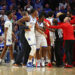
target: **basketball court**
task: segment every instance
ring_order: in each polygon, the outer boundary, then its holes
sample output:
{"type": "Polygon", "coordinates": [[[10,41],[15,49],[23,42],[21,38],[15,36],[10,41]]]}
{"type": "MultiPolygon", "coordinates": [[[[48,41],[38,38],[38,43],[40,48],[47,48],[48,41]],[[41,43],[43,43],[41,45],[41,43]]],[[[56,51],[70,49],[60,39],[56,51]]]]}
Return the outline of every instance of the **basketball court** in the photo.
{"type": "Polygon", "coordinates": [[[69,68],[67,69],[63,67],[64,68],[58,68],[54,67],[50,68],[43,67],[45,68],[34,68],[20,67],[15,67],[9,64],[4,64],[0,66],[0,75],[75,75],[75,68],[70,68],[72,69],[69,68]]]}

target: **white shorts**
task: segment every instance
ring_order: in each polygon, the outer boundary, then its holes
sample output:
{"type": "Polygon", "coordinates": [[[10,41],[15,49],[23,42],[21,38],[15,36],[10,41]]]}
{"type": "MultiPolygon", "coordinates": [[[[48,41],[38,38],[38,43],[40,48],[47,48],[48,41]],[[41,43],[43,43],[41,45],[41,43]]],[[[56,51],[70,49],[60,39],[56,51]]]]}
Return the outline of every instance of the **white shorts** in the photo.
{"type": "Polygon", "coordinates": [[[30,46],[31,45],[35,45],[36,44],[36,40],[35,33],[27,33],[26,31],[25,36],[30,46]]]}
{"type": "Polygon", "coordinates": [[[12,37],[7,37],[6,42],[6,46],[8,46],[12,45],[12,37]]]}
{"type": "Polygon", "coordinates": [[[47,47],[47,43],[46,39],[43,35],[41,36],[36,36],[36,48],[39,49],[41,48],[39,47],[47,47]]]}
{"type": "Polygon", "coordinates": [[[36,40],[35,33],[30,33],[32,32],[28,33],[26,31],[25,36],[26,38],[30,46],[31,46],[31,50],[30,55],[33,56],[35,55],[36,51],[36,40]]]}

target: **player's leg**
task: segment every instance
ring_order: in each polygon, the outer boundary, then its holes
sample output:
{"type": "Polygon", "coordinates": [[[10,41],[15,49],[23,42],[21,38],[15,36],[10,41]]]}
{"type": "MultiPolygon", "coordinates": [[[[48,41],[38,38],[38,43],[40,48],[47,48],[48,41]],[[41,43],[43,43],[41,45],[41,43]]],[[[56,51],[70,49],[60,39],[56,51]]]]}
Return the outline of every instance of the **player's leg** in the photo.
{"type": "Polygon", "coordinates": [[[40,52],[42,56],[41,59],[41,63],[44,68],[45,64],[45,61],[47,48],[47,42],[45,37],[43,36],[42,35],[41,46],[42,47],[40,52]]]}
{"type": "Polygon", "coordinates": [[[47,61],[47,66],[50,67],[52,66],[51,61],[51,51],[50,40],[49,33],[48,33],[47,37],[46,41],[47,39],[47,48],[46,55],[47,53],[46,57],[47,55],[46,63],[47,61]]]}
{"type": "Polygon", "coordinates": [[[41,48],[42,56],[41,60],[42,62],[42,67],[45,67],[45,63],[46,53],[47,47],[43,47],[41,48]]]}
{"type": "Polygon", "coordinates": [[[27,65],[27,67],[33,67],[34,60],[32,59],[35,58],[36,49],[36,45],[32,45],[31,47],[31,51],[29,57],[27,65]]]}
{"type": "Polygon", "coordinates": [[[14,62],[13,50],[13,48],[11,44],[9,47],[10,55],[12,65],[14,62]]]}
{"type": "Polygon", "coordinates": [[[37,63],[36,61],[37,65],[36,63],[37,67],[40,67],[41,65],[40,66],[41,62],[40,58],[41,60],[40,49],[42,40],[41,37],[37,37],[36,40],[36,57],[37,63]]]}
{"type": "Polygon", "coordinates": [[[0,59],[4,59],[3,58],[6,52],[8,47],[6,46],[4,46],[4,48],[0,57],[0,59]]]}

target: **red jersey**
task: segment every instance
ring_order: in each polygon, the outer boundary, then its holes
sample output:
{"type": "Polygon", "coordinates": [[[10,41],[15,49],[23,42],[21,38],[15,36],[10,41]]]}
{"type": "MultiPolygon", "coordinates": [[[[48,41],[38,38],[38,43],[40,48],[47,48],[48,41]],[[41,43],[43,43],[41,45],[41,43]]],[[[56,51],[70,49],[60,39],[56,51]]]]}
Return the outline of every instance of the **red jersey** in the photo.
{"type": "Polygon", "coordinates": [[[73,26],[69,23],[68,22],[66,23],[61,23],[61,25],[55,26],[50,26],[49,28],[62,29],[63,31],[63,39],[66,40],[75,40],[74,35],[74,30],[73,26]]]}
{"type": "MultiPolygon", "coordinates": [[[[47,43],[50,47],[50,34],[48,28],[47,30],[46,28],[45,33],[47,36],[46,41],[47,39],[47,43]]],[[[50,26],[50,22],[46,19],[44,19],[44,22],[48,24],[45,26],[49,27],[50,26]]]]}

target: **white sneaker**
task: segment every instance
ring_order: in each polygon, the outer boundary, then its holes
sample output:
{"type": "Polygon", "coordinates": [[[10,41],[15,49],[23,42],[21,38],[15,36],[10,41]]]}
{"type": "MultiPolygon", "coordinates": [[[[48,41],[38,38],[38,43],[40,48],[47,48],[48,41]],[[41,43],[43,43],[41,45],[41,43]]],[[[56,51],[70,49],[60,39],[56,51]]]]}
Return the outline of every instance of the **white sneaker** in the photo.
{"type": "Polygon", "coordinates": [[[36,59],[34,59],[33,64],[35,67],[36,65],[36,59]]]}
{"type": "Polygon", "coordinates": [[[26,66],[22,66],[22,68],[26,68],[26,66]]]}
{"type": "Polygon", "coordinates": [[[0,64],[2,64],[2,59],[0,59],[0,64]]]}
{"type": "Polygon", "coordinates": [[[41,62],[42,67],[45,67],[45,60],[42,60],[42,64],[41,62]]]}
{"type": "Polygon", "coordinates": [[[13,60],[11,60],[11,64],[14,64],[15,61],[13,60]]]}

